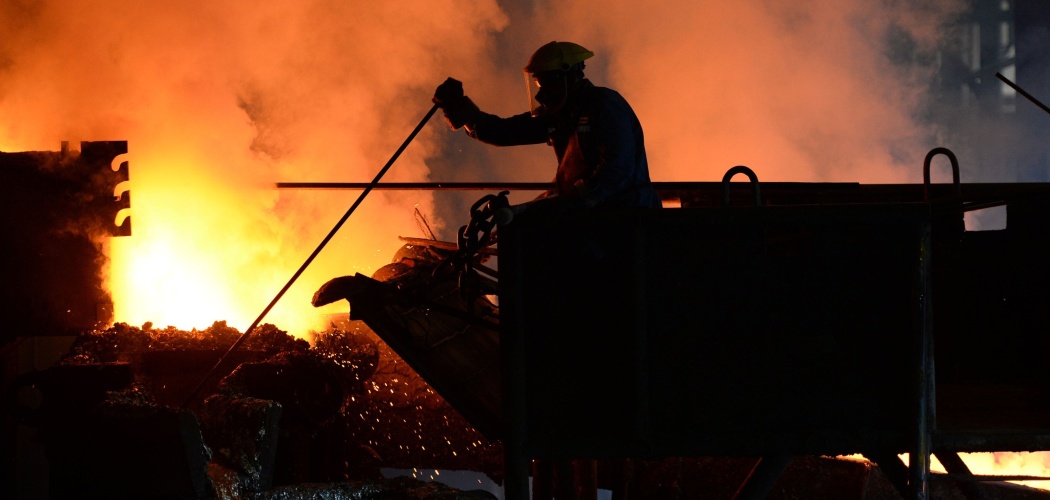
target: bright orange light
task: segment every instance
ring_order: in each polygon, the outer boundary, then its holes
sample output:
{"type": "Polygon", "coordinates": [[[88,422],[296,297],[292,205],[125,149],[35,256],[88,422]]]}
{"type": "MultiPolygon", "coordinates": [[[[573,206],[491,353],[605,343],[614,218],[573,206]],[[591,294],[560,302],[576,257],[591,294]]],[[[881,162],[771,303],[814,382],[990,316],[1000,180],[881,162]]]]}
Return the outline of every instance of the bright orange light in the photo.
{"type": "MultiPolygon", "coordinates": [[[[960,457],[973,475],[1027,476],[1050,477],[1050,452],[989,452],[987,453],[959,453],[960,457]]],[[[1050,481],[1034,480],[1008,482],[1034,488],[1050,490],[1050,481]]],[[[943,473],[947,472],[936,456],[931,456],[931,471],[943,473]]],[[[908,453],[899,456],[907,464],[909,460],[908,453]]],[[[852,455],[846,458],[863,459],[862,455],[852,455]]]]}
{"type": "MultiPolygon", "coordinates": [[[[359,193],[312,194],[290,193],[285,203],[295,208],[281,213],[281,195],[269,184],[246,176],[239,182],[218,169],[223,162],[201,158],[163,145],[129,144],[130,153],[120,159],[129,161],[130,173],[132,236],[110,239],[107,285],[114,301],[114,320],[137,326],[146,322],[183,329],[204,329],[220,319],[244,332],[285,285],[345,209],[346,199],[359,193]]],[[[369,199],[262,321],[304,338],[311,331],[325,328],[330,314],[346,314],[348,305],[343,301],[317,310],[309,303],[314,291],[330,278],[357,272],[368,273],[389,261],[400,243],[396,236],[415,233],[411,208],[392,209],[379,196],[369,199]]],[[[242,165],[252,165],[251,159],[233,158],[242,165]]]]}
{"type": "Polygon", "coordinates": [[[113,240],[111,247],[112,260],[121,263],[115,266],[112,290],[117,320],[136,325],[151,321],[159,325],[171,325],[183,328],[205,328],[216,320],[225,319],[232,325],[247,325],[245,318],[226,288],[219,282],[222,278],[197,264],[200,260],[196,250],[186,244],[180,246],[165,238],[156,238],[139,242],[131,238],[113,240]]]}
{"type": "MultiPolygon", "coordinates": [[[[997,452],[993,453],[970,453],[959,454],[973,474],[1005,475],[1016,475],[1050,477],[1050,452],[1015,453],[1011,452],[997,452]]],[[[1013,483],[1041,489],[1050,489],[1050,481],[1010,481],[1013,483]]]]}

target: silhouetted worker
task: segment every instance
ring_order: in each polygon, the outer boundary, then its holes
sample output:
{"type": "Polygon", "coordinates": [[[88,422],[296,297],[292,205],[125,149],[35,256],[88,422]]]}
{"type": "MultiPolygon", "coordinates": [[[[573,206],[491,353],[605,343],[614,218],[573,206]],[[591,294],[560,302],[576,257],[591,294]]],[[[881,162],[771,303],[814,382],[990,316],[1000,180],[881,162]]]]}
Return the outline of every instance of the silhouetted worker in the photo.
{"type": "Polygon", "coordinates": [[[592,207],[660,207],[660,201],[650,181],[641,125],[631,107],[619,93],[610,89],[596,86],[584,77],[584,61],[595,54],[582,46],[569,42],[551,42],[542,46],[532,55],[524,69],[532,111],[505,118],[483,112],[464,94],[461,82],[450,77],[437,88],[432,101],[443,110],[446,120],[454,131],[464,127],[469,136],[486,143],[501,146],[547,143],[554,148],[558,161],[554,190],[544,195],[557,195],[553,202],[561,209],[592,207]]]}
{"type": "MultiPolygon", "coordinates": [[[[632,108],[617,91],[593,85],[584,75],[585,61],[594,55],[590,50],[571,42],[551,42],[539,48],[529,60],[524,69],[531,111],[505,118],[482,112],[472,100],[464,95],[462,83],[450,77],[436,89],[433,100],[443,111],[447,122],[454,131],[464,127],[470,137],[492,145],[507,146],[545,143],[552,146],[558,160],[554,189],[529,204],[529,212],[552,215],[571,210],[589,208],[658,208],[661,204],[650,180],[641,124],[632,108]]],[[[594,498],[597,492],[595,460],[538,460],[533,463],[534,498],[594,498]]]]}

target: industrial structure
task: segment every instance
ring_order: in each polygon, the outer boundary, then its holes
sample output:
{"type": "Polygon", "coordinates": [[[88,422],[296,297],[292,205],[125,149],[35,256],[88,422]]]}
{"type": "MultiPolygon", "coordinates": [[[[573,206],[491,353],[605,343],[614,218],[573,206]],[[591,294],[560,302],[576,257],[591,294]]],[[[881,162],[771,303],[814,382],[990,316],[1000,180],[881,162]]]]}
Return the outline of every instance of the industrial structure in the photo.
{"type": "MultiPolygon", "coordinates": [[[[939,478],[971,498],[1008,494],[985,483],[1012,478],[973,476],[957,455],[966,451],[1050,451],[1050,373],[1044,361],[1050,350],[1050,145],[1045,107],[1020,88],[1050,96],[1050,12],[1040,0],[978,0],[942,51],[935,54],[909,54],[905,40],[895,53],[906,63],[939,67],[928,119],[941,125],[944,145],[925,157],[923,184],[892,184],[760,182],[761,168],[730,170],[722,182],[656,183],[668,209],[579,215],[555,222],[530,219],[527,212],[497,219],[498,204],[482,215],[486,235],[499,231],[499,246],[479,237],[438,251],[434,265],[456,264],[443,279],[399,288],[378,277],[355,276],[334,283],[322,301],[349,299],[353,316],[366,322],[485,438],[502,443],[507,497],[526,498],[529,460],[752,457],[745,480],[730,489],[741,497],[761,497],[772,490],[793,456],[859,453],[873,461],[903,498],[926,498],[939,478]],[[475,259],[499,254],[498,280],[475,259]],[[930,475],[930,456],[940,458],[949,475],[930,475]],[[499,293],[499,308],[487,308],[482,292],[499,293]],[[967,217],[995,210],[967,229],[967,217]],[[736,173],[750,174],[751,182],[729,182],[736,173]],[[944,175],[952,167],[952,183],[931,180],[944,175]]],[[[81,441],[67,424],[113,390],[128,387],[141,370],[120,364],[93,367],[86,378],[52,367],[78,336],[112,324],[112,303],[99,275],[106,261],[97,239],[130,235],[127,142],[84,142],[78,151],[0,153],[0,230],[7,239],[2,269],[0,347],[5,405],[2,441],[3,497],[34,496],[47,492],[49,481],[108,466],[81,460],[107,436],[81,441]],[[24,420],[33,409],[30,385],[48,398],[43,413],[70,412],[62,419],[24,420]]],[[[156,425],[171,431],[165,442],[187,454],[157,461],[186,467],[153,484],[188,498],[218,494],[207,469],[206,442],[196,415],[182,408],[158,414],[156,425]]],[[[241,473],[241,487],[265,494],[282,459],[267,440],[241,473]]],[[[246,414],[267,431],[279,428],[280,408],[263,401],[246,414]]],[[[539,185],[445,184],[441,189],[535,188],[539,185]]],[[[121,431],[107,415],[84,428],[121,431]]],[[[278,187],[353,188],[353,184],[288,184],[278,187]]],[[[430,188],[434,185],[377,185],[376,189],[430,188]]],[[[188,391],[200,380],[165,381],[188,391]]],[[[148,462],[149,449],[121,463],[148,462]]],[[[408,246],[437,248],[439,243],[415,241],[408,246]]]]}

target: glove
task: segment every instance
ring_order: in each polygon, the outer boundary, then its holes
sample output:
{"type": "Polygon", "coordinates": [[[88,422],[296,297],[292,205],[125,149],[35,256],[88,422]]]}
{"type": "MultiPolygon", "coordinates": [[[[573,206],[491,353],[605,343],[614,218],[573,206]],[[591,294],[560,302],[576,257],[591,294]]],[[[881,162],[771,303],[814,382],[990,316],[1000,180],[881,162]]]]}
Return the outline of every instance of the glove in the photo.
{"type": "Polygon", "coordinates": [[[463,89],[462,82],[449,77],[440,85],[436,88],[432,101],[443,109],[449,104],[453,104],[465,97],[463,89]]]}
{"type": "Polygon", "coordinates": [[[457,130],[465,125],[473,123],[480,110],[469,98],[464,95],[462,83],[450,77],[436,88],[432,101],[442,109],[446,121],[452,130],[457,130]]]}

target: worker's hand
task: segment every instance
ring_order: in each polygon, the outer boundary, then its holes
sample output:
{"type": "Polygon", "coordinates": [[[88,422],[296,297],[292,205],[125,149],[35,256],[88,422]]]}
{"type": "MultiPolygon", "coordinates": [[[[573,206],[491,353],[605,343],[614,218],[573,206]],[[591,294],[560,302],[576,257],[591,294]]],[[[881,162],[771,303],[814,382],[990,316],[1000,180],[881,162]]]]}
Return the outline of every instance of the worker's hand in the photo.
{"type": "Polygon", "coordinates": [[[464,97],[463,83],[450,77],[446,81],[439,85],[435,91],[432,101],[444,110],[448,106],[453,106],[458,104],[464,97]]]}
{"type": "Polygon", "coordinates": [[[473,124],[480,110],[469,98],[464,95],[463,87],[461,82],[450,77],[437,87],[432,101],[443,110],[445,118],[451,129],[456,130],[468,124],[473,124]]]}

